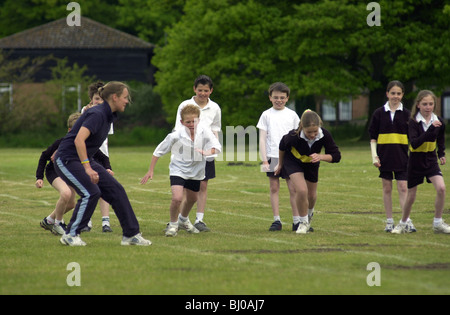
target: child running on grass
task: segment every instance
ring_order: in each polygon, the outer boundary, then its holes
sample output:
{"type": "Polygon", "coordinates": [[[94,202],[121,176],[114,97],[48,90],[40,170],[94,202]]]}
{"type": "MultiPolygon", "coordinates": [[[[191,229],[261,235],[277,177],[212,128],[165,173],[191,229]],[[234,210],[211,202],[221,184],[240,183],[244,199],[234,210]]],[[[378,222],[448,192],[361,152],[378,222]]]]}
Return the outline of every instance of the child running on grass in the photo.
{"type": "Polygon", "coordinates": [[[435,215],[433,223],[433,229],[435,233],[441,233],[450,234],[450,226],[443,221],[442,217],[445,201],[445,192],[446,188],[441,170],[438,164],[438,159],[441,165],[446,164],[445,151],[445,125],[442,120],[434,112],[436,101],[436,97],[432,91],[426,90],[422,90],[417,95],[412,112],[412,116],[409,122],[409,131],[410,153],[408,164],[408,192],[401,221],[394,229],[391,233],[398,234],[409,232],[407,223],[416,195],[418,185],[423,183],[425,177],[428,183],[432,183],[436,191],[435,206],[435,215]]]}
{"type": "Polygon", "coordinates": [[[306,110],[301,117],[298,129],[291,131],[281,139],[279,146],[279,164],[276,168],[275,175],[282,174],[289,177],[295,189],[295,199],[300,217],[300,222],[296,232],[298,234],[306,234],[310,229],[310,221],[312,213],[308,213],[308,209],[314,209],[317,198],[317,189],[320,161],[332,163],[338,163],[341,158],[341,154],[330,133],[327,129],[322,128],[322,121],[319,115],[315,112],[310,110],[306,110]],[[325,154],[321,154],[321,148],[325,148],[325,154]]]}
{"type": "Polygon", "coordinates": [[[220,153],[221,149],[221,145],[211,130],[203,125],[199,124],[200,110],[199,106],[188,104],[181,111],[181,124],[184,126],[171,133],[158,145],[153,154],[149,170],[142,179],[140,183],[145,184],[149,179],[153,179],[154,169],[159,158],[171,151],[171,161],[169,166],[170,174],[170,180],[172,192],[172,199],[170,207],[170,222],[165,232],[165,236],[176,236],[179,228],[181,228],[191,233],[199,233],[199,231],[190,221],[188,216],[193,206],[197,200],[201,182],[205,177],[206,156],[220,153]],[[182,204],[184,192],[186,196],[185,200],[182,204]]]}
{"type": "MultiPolygon", "coordinates": [[[[387,86],[386,93],[388,100],[384,106],[379,108],[373,113],[371,122],[369,126],[370,143],[372,156],[372,162],[374,166],[378,168],[380,173],[379,177],[382,179],[383,199],[386,216],[385,232],[391,232],[394,227],[392,199],[393,180],[394,176],[397,183],[397,188],[399,196],[400,206],[403,209],[407,193],[407,173],[408,151],[408,122],[411,116],[411,112],[403,106],[401,102],[404,92],[404,85],[399,81],[391,81],[387,86]]],[[[410,232],[416,231],[411,220],[408,221],[410,232]]]]}
{"type": "MultiPolygon", "coordinates": [[[[36,172],[36,181],[35,186],[38,188],[42,188],[44,183],[43,180],[45,171],[45,176],[52,187],[56,189],[59,192],[60,196],[56,204],[54,211],[40,222],[40,226],[45,229],[50,231],[55,235],[64,235],[66,225],[63,222],[63,215],[75,207],[75,200],[76,194],[75,190],[66,184],[66,182],[59,177],[56,172],[51,158],[57,149],[63,138],[57,140],[41,154],[36,172]]],[[[69,116],[67,123],[68,131],[70,131],[77,120],[82,115],[79,113],[74,113],[69,116]]]]}

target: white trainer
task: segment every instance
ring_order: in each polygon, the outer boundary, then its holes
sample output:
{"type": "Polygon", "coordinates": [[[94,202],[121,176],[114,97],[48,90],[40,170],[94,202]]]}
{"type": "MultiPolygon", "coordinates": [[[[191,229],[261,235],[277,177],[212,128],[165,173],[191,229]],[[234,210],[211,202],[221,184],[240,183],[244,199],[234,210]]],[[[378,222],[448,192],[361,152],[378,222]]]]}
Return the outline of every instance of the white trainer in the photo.
{"type": "Polygon", "coordinates": [[[166,228],[165,232],[165,236],[172,237],[176,236],[177,234],[178,228],[178,224],[174,223],[169,223],[166,228]]]}
{"type": "Polygon", "coordinates": [[[441,221],[437,226],[433,226],[433,229],[435,233],[439,233],[450,234],[450,226],[443,221],[441,221]]]}
{"type": "Polygon", "coordinates": [[[296,231],[296,234],[304,234],[308,233],[308,232],[310,228],[310,224],[306,222],[300,222],[298,227],[296,231]]]}
{"type": "Polygon", "coordinates": [[[400,234],[407,233],[407,223],[398,222],[400,223],[396,226],[395,227],[391,232],[393,234],[400,234]]]}
{"type": "Polygon", "coordinates": [[[183,221],[179,219],[178,221],[178,225],[181,229],[185,230],[190,233],[193,233],[196,234],[201,232],[193,225],[192,224],[189,219],[183,222],[183,221]]]}
{"type": "Polygon", "coordinates": [[[73,236],[72,236],[69,234],[64,233],[60,239],[60,243],[64,245],[73,246],[86,246],[87,244],[83,241],[81,239],[79,235],[73,236]]]}
{"type": "Polygon", "coordinates": [[[127,246],[129,245],[144,246],[148,246],[152,244],[153,243],[149,240],[144,239],[140,233],[137,234],[131,237],[127,237],[123,236],[123,238],[121,242],[121,245],[127,246]]]}

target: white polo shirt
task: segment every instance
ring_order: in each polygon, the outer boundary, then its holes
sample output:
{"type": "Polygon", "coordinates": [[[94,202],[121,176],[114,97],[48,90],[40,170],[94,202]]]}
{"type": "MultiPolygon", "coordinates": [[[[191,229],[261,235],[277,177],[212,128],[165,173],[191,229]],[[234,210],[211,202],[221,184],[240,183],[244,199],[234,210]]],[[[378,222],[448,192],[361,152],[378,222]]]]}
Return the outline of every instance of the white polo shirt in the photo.
{"type": "Polygon", "coordinates": [[[193,142],[187,130],[182,124],[182,128],[178,129],[171,133],[158,145],[153,154],[155,157],[161,157],[171,151],[171,161],[169,165],[169,172],[170,176],[178,176],[184,179],[203,180],[205,176],[206,157],[205,157],[196,150],[208,150],[215,149],[216,153],[220,153],[222,148],[220,143],[211,130],[199,124],[197,127],[193,142]]]}
{"type": "Polygon", "coordinates": [[[200,123],[209,128],[214,132],[221,132],[221,110],[218,104],[210,99],[209,98],[206,106],[202,108],[195,102],[195,95],[191,99],[183,101],[179,106],[177,112],[176,120],[174,130],[177,130],[184,126],[180,123],[181,119],[181,111],[186,105],[190,104],[194,105],[199,106],[201,110],[200,119],[200,123]]]}

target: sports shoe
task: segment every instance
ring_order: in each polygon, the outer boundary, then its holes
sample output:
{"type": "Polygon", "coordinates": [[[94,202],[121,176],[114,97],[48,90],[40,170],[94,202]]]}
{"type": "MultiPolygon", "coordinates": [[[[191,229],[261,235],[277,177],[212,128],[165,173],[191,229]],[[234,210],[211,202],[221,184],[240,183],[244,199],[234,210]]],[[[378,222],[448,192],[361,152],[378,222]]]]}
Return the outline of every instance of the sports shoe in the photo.
{"type": "Polygon", "coordinates": [[[441,221],[440,224],[439,224],[436,226],[433,225],[433,230],[435,233],[439,233],[450,234],[450,226],[443,221],[441,221]]]}
{"type": "Polygon", "coordinates": [[[400,234],[407,233],[407,223],[398,222],[400,223],[396,226],[395,227],[391,232],[393,234],[400,234]]]}
{"type": "Polygon", "coordinates": [[[386,220],[386,225],[384,231],[387,232],[392,232],[392,231],[394,228],[395,227],[393,222],[387,222],[386,220]]]}
{"type": "Polygon", "coordinates": [[[52,234],[56,235],[60,235],[61,236],[65,234],[65,230],[61,224],[61,223],[59,224],[54,224],[51,231],[52,233],[52,234]]]}
{"type": "MultiPolygon", "coordinates": [[[[297,231],[297,230],[299,226],[300,222],[299,222],[295,224],[293,223],[292,227],[292,231],[297,231]]],[[[308,232],[314,232],[314,228],[310,225],[308,232]]]]}
{"type": "Polygon", "coordinates": [[[178,224],[174,224],[168,223],[168,224],[165,230],[165,236],[172,237],[176,236],[177,234],[178,228],[178,224]]]}
{"type": "Polygon", "coordinates": [[[269,231],[281,231],[282,229],[282,224],[279,220],[275,220],[277,221],[274,221],[271,225],[269,229],[269,231]]]}
{"type": "Polygon", "coordinates": [[[110,226],[108,225],[103,225],[102,228],[102,232],[113,232],[110,226]]]}
{"type": "Polygon", "coordinates": [[[60,241],[61,244],[71,246],[86,246],[87,244],[83,241],[81,239],[79,235],[73,236],[72,236],[69,234],[64,233],[61,238],[60,241]]]}
{"type": "Polygon", "coordinates": [[[46,230],[52,231],[54,224],[52,224],[47,221],[47,217],[46,217],[40,222],[40,226],[46,230]]]}
{"type": "Polygon", "coordinates": [[[148,246],[152,244],[150,240],[147,240],[142,237],[141,233],[139,233],[131,237],[127,237],[123,236],[121,243],[121,245],[127,246],[129,245],[144,246],[148,246]]]}
{"type": "Polygon", "coordinates": [[[408,219],[407,222],[407,227],[406,229],[408,233],[412,233],[417,231],[414,225],[413,224],[411,219],[408,219]]]}
{"type": "Polygon", "coordinates": [[[195,229],[196,228],[201,232],[209,232],[210,230],[206,225],[204,222],[200,221],[194,224],[195,229]]]}
{"type": "Polygon", "coordinates": [[[180,228],[182,229],[187,231],[187,232],[196,234],[200,232],[199,231],[194,225],[193,226],[189,219],[183,222],[183,221],[179,219],[178,222],[179,230],[180,228]]]}
{"type": "Polygon", "coordinates": [[[296,229],[296,234],[305,234],[309,232],[310,227],[309,223],[305,222],[300,222],[297,231],[296,229]]]}

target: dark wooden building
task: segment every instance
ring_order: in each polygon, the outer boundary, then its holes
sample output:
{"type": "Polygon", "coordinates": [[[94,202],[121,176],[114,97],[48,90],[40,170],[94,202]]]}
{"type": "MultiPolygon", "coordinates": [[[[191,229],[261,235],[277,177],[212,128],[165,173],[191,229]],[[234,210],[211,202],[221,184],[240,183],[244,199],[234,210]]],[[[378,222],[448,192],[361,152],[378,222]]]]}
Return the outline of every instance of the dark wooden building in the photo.
{"type": "MultiPolygon", "coordinates": [[[[69,64],[77,63],[80,67],[86,65],[88,68],[87,75],[94,76],[103,81],[109,81],[113,80],[124,81],[134,80],[154,84],[153,74],[155,70],[151,63],[154,45],[139,38],[107,26],[85,17],[81,17],[81,26],[69,26],[64,18],[30,29],[0,39],[0,49],[11,53],[10,58],[47,56],[51,54],[58,58],[68,58],[69,64]]],[[[55,63],[45,65],[35,76],[35,82],[43,82],[51,79],[51,72],[49,68],[55,63]]]]}

